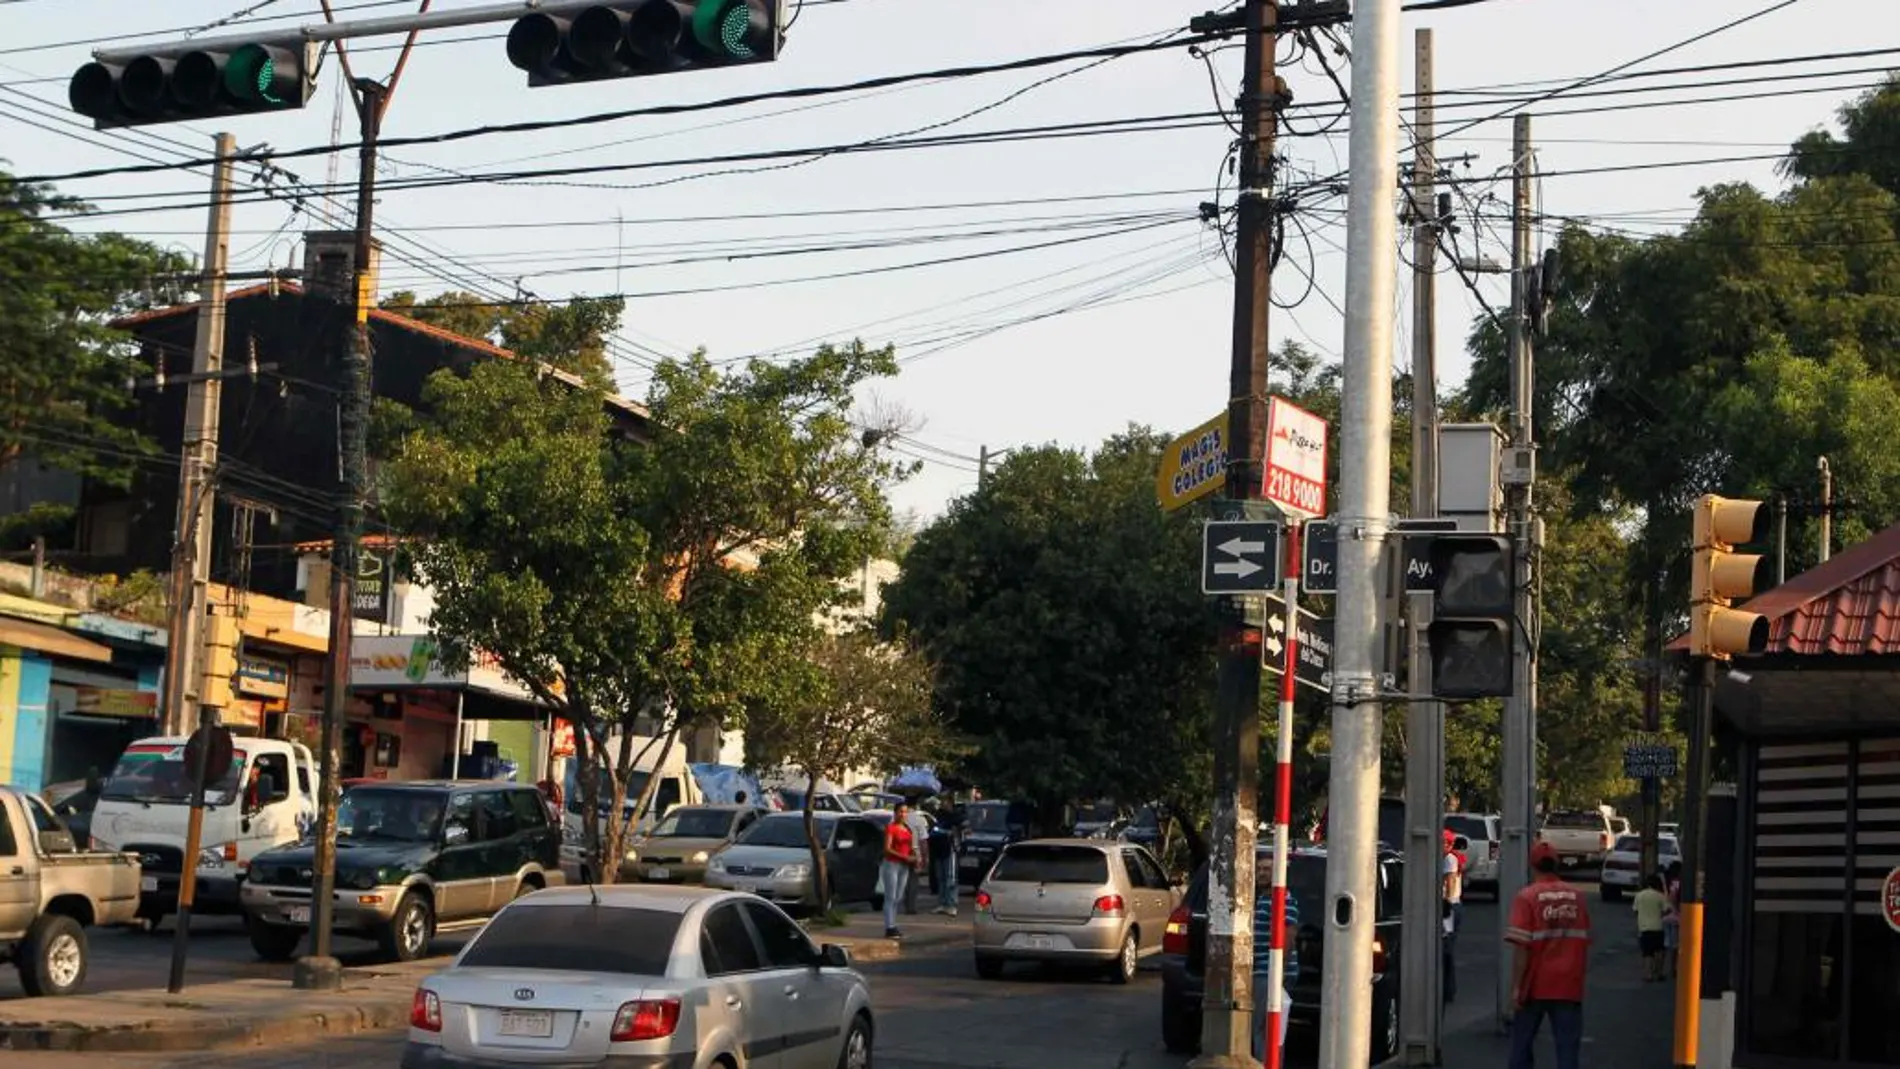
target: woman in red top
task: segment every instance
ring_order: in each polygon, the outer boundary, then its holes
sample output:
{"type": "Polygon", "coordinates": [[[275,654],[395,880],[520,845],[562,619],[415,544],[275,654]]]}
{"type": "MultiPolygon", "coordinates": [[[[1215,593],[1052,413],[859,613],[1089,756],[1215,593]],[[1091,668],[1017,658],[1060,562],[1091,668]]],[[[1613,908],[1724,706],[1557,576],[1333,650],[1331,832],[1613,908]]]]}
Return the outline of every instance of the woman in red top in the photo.
{"type": "Polygon", "coordinates": [[[897,910],[902,900],[906,884],[916,863],[918,845],[907,823],[908,807],[907,803],[899,802],[894,806],[892,819],[886,830],[880,874],[886,938],[900,938],[902,934],[897,925],[897,910]]]}

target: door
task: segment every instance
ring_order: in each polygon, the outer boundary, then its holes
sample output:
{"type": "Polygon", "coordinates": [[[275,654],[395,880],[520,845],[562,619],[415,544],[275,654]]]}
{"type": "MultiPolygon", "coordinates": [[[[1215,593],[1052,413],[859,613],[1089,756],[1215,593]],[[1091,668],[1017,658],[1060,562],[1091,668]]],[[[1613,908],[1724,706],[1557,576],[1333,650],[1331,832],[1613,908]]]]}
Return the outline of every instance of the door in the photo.
{"type": "Polygon", "coordinates": [[[1125,858],[1132,853],[1132,864],[1130,868],[1131,884],[1138,870],[1143,882],[1140,910],[1138,916],[1144,947],[1159,948],[1168,919],[1176,903],[1173,888],[1164,870],[1148,851],[1138,846],[1125,852],[1125,858]]]}
{"type": "Polygon", "coordinates": [[[742,1046],[748,1069],[783,1069],[783,1034],[789,1024],[783,993],[773,991],[773,975],[765,968],[764,958],[738,901],[725,902],[709,912],[703,926],[699,948],[710,980],[707,1002],[708,1011],[727,1020],[742,1046]]]}
{"type": "Polygon", "coordinates": [[[32,844],[20,841],[16,828],[29,826],[15,810],[13,800],[0,795],[0,938],[22,935],[34,920],[38,898],[37,873],[32,844]]]}
{"type": "Polygon", "coordinates": [[[486,907],[490,883],[481,857],[485,845],[479,838],[475,794],[459,791],[450,797],[442,824],[442,844],[430,869],[436,884],[435,893],[438,919],[450,920],[479,914],[486,907]]]}
{"type": "Polygon", "coordinates": [[[832,856],[837,872],[834,882],[840,896],[851,901],[867,900],[878,891],[880,861],[883,855],[883,829],[873,822],[854,818],[841,818],[833,843],[832,856]]]}
{"type": "Polygon", "coordinates": [[[525,840],[521,837],[518,819],[509,799],[510,790],[484,790],[475,795],[477,823],[482,843],[480,862],[485,885],[480,908],[486,912],[496,911],[514,897],[521,867],[527,860],[525,840]]]}
{"type": "Polygon", "coordinates": [[[509,791],[509,800],[517,820],[522,848],[522,864],[536,864],[545,872],[554,872],[559,870],[560,835],[551,823],[548,807],[544,804],[538,791],[526,790],[509,791]]]}
{"type": "Polygon", "coordinates": [[[246,860],[276,845],[296,841],[299,832],[297,816],[297,786],[293,781],[288,755],[280,752],[266,752],[257,755],[244,781],[246,785],[241,804],[239,857],[246,860]]]}
{"type": "Polygon", "coordinates": [[[783,1069],[833,1069],[838,1063],[846,989],[843,983],[829,982],[826,974],[814,966],[816,951],[803,931],[782,912],[763,902],[745,902],[741,907],[758,939],[772,993],[781,999],[784,1016],[781,1062],[783,1069]]]}

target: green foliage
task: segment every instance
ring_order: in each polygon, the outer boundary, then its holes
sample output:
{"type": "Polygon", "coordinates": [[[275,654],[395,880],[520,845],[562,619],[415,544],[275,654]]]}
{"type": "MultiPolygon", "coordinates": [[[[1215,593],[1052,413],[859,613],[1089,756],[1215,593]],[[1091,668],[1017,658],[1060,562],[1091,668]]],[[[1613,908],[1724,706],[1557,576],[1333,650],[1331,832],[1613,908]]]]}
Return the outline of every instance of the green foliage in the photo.
{"type": "Polygon", "coordinates": [[[122,578],[115,575],[95,577],[92,604],[93,611],[155,625],[163,625],[168,621],[167,604],[170,595],[165,580],[148,570],[141,569],[122,578]]]}
{"type": "Polygon", "coordinates": [[[1838,115],[1845,137],[1839,138],[1824,130],[1814,131],[1797,140],[1783,172],[1807,180],[1863,174],[1887,191],[1900,196],[1900,73],[1890,73],[1884,83],[1840,109],[1838,115]]]}
{"type": "Polygon", "coordinates": [[[615,381],[605,342],[619,327],[624,310],[623,298],[576,298],[560,304],[535,303],[503,304],[462,291],[451,291],[420,300],[412,291],[399,291],[386,297],[380,306],[474,339],[502,346],[529,360],[578,374],[596,386],[612,391],[615,381]]]}
{"type": "Polygon", "coordinates": [[[192,270],[189,258],[119,234],[77,235],[44,218],[49,211],[68,211],[84,205],[39,186],[21,184],[0,171],[0,385],[0,464],[28,455],[43,464],[116,486],[127,485],[137,460],[152,448],[121,416],[130,399],[128,381],[149,372],[125,334],[108,326],[114,318],[183,296],[170,278],[192,270]]]}
{"type": "MultiPolygon", "coordinates": [[[[883,536],[883,483],[903,474],[880,454],[860,446],[847,414],[857,385],[896,369],[889,350],[824,348],[809,358],[720,374],[704,357],[659,367],[649,402],[664,433],[643,446],[610,435],[601,393],[539,375],[527,364],[497,361],[432,375],[425,393],[426,417],[383,470],[385,507],[394,528],[411,535],[417,570],[436,590],[432,629],[459,649],[482,648],[574,724],[585,806],[594,807],[598,767],[609,771],[614,795],[606,811],[619,814],[636,757],[630,722],[642,714],[661,718],[669,750],[679,730],[708,721],[741,727],[747,709],[787,684],[784,667],[806,647],[818,614],[846,599],[840,583],[883,536]]],[[[625,828],[615,820],[600,856],[616,857],[625,828]]]]}

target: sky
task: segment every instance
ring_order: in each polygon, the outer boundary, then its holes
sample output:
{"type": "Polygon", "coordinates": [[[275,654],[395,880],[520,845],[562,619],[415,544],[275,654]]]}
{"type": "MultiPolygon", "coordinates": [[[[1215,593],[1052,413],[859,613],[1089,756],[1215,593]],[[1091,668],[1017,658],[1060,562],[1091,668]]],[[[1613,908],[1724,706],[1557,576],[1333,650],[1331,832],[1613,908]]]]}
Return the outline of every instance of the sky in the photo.
{"type": "MultiPolygon", "coordinates": [[[[908,429],[894,446],[923,469],[891,494],[897,507],[930,517],[976,485],[979,453],[1047,443],[1087,448],[1132,422],[1184,432],[1225,407],[1233,279],[1220,234],[1199,219],[1202,202],[1233,206],[1233,180],[1221,167],[1233,135],[1214,112],[1231,108],[1241,73],[1237,46],[1201,59],[1176,46],[1115,58],[387,149],[378,174],[388,184],[470,172],[625,165],[589,174],[384,190],[375,216],[387,249],[381,291],[475,289],[493,298],[628,294],[627,314],[613,350],[622,391],[644,397],[654,361],[705,348],[716,361],[802,353],[825,341],[895,344],[903,372],[859,397],[867,421],[900,416],[908,429]],[[1018,135],[1009,140],[716,165],[704,157],[867,142],[1158,117],[1177,118],[1089,136],[1018,135]]],[[[1899,64],[1900,32],[1889,0],[1487,0],[1462,8],[1404,15],[1402,86],[1412,89],[1414,30],[1433,29],[1440,155],[1457,177],[1460,253],[1507,261],[1511,115],[1521,107],[1533,114],[1540,212],[1634,235],[1667,232],[1691,218],[1698,188],[1738,180],[1778,189],[1773,156],[1899,64]],[[1763,10],[1763,16],[1619,71],[1618,77],[1528,104],[1538,97],[1763,10]]],[[[430,31],[407,65],[382,130],[388,139],[830,85],[1155,39],[1181,28],[1211,0],[805,0],[776,63],[534,89],[504,56],[506,23],[430,31]]],[[[0,0],[0,167],[27,176],[203,157],[218,129],[279,151],[332,144],[342,84],[332,55],[303,111],[101,132],[66,107],[66,81],[92,50],[247,30],[279,32],[322,19],[315,0],[0,0]]],[[[1296,213],[1274,282],[1273,344],[1293,339],[1334,360],[1341,350],[1345,229],[1342,194],[1309,198],[1296,213]]],[[[124,213],[70,221],[75,230],[123,230],[198,256],[203,250],[205,170],[62,181],[59,189],[124,213]]],[[[1315,57],[1286,46],[1282,71],[1295,98],[1279,148],[1287,182],[1339,174],[1348,162],[1339,91],[1315,57]]],[[[298,265],[301,231],[350,223],[314,196],[295,206],[282,176],[235,210],[232,271],[298,265]]],[[[1477,295],[1441,261],[1437,286],[1440,389],[1453,389],[1467,373],[1464,339],[1475,316],[1509,304],[1504,278],[1477,276],[1477,295]]],[[[352,153],[281,161],[304,184],[352,183],[357,163],[352,153]]],[[[359,77],[390,71],[402,39],[376,36],[351,49],[359,77]]],[[[1394,367],[1411,365],[1410,268],[1400,268],[1394,367]]],[[[413,11],[414,0],[335,0],[344,21],[413,11]]],[[[1320,44],[1348,85],[1350,55],[1320,44]]],[[[261,189],[255,167],[243,168],[239,187],[261,189]]],[[[350,112],[340,140],[356,139],[350,112]]]]}

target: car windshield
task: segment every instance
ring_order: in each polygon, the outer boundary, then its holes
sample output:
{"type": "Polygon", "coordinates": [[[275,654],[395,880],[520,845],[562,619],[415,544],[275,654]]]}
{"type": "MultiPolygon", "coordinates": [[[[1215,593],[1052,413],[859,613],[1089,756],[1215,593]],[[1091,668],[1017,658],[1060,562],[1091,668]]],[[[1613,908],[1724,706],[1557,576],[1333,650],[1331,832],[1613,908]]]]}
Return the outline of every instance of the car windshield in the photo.
{"type": "MultiPolygon", "coordinates": [[[[171,804],[188,805],[191,800],[191,786],[184,759],[185,746],[169,745],[135,745],[127,749],[115,766],[101,793],[102,799],[122,800],[151,804],[171,804]]],[[[216,806],[232,804],[239,790],[239,777],[247,756],[243,750],[234,751],[230,766],[206,786],[205,804],[216,806]]]]}
{"type": "Polygon", "coordinates": [[[1099,801],[1078,807],[1076,823],[1105,823],[1113,821],[1118,815],[1118,808],[1115,803],[1107,801],[1099,801]]]}
{"type": "MultiPolygon", "coordinates": [[[[743,845],[767,847],[810,848],[805,831],[803,814],[766,817],[758,821],[739,838],[738,842],[743,845]]],[[[816,823],[817,833],[822,844],[828,847],[836,829],[837,821],[820,819],[816,823]]]]}
{"type": "Polygon", "coordinates": [[[600,972],[663,977],[682,916],[678,912],[579,904],[522,904],[503,909],[485,926],[456,963],[455,968],[500,968],[600,972]]]}
{"type": "Polygon", "coordinates": [[[1108,883],[1107,857],[1101,850],[1079,846],[1035,844],[1017,844],[1006,849],[990,875],[990,881],[1003,882],[1095,885],[1108,883]]]}
{"type": "Polygon", "coordinates": [[[356,786],[343,792],[337,811],[337,834],[339,839],[432,843],[438,839],[445,800],[443,795],[429,791],[356,786]]]}
{"type": "Polygon", "coordinates": [[[1580,811],[1576,812],[1558,812],[1550,814],[1543,823],[1545,827],[1553,828],[1602,830],[1605,825],[1605,818],[1599,813],[1580,811]]]}
{"type": "Polygon", "coordinates": [[[1619,837],[1613,848],[1615,852],[1624,853],[1640,853],[1642,848],[1642,837],[1632,834],[1619,837]]]}
{"type": "Polygon", "coordinates": [[[665,818],[651,834],[657,838],[724,838],[730,829],[734,815],[732,811],[724,810],[687,808],[676,810],[665,818]]]}
{"type": "Polygon", "coordinates": [[[968,817],[967,826],[969,830],[985,832],[1002,832],[1007,830],[1007,807],[1002,805],[973,805],[968,808],[968,817]]]}

